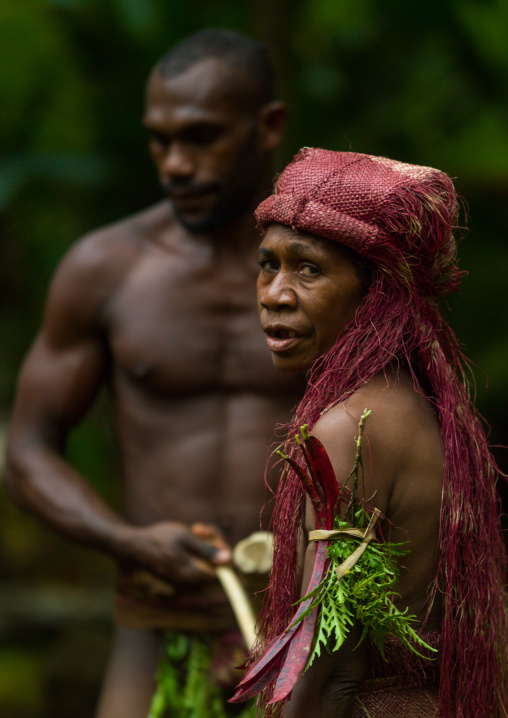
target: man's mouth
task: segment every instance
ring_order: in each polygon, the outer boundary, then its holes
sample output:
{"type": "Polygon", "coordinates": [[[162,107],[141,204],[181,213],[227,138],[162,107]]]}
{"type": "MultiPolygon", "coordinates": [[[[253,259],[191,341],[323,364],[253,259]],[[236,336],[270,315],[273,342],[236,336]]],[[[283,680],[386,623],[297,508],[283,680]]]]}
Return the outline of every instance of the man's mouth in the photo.
{"type": "Polygon", "coordinates": [[[216,183],[206,183],[208,184],[180,187],[165,183],[164,188],[169,198],[178,203],[182,203],[195,201],[210,194],[218,192],[218,187],[216,183]]]}

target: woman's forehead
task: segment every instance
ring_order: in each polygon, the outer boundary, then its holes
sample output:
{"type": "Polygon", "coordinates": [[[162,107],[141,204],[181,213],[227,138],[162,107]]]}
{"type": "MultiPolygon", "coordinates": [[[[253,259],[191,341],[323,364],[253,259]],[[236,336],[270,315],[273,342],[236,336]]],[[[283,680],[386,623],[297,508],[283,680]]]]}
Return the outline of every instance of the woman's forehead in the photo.
{"type": "Polygon", "coordinates": [[[296,254],[300,254],[312,250],[333,255],[340,251],[340,244],[331,240],[303,231],[297,231],[288,226],[279,224],[273,224],[268,227],[260,246],[260,250],[270,250],[275,248],[275,246],[283,246],[287,249],[296,254]]]}

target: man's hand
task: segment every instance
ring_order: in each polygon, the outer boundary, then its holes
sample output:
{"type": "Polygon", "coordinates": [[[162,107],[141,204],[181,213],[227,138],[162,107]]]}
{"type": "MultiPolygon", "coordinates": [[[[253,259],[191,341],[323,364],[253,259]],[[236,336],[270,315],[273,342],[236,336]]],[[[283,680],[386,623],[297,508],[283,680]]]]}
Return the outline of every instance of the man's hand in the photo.
{"type": "Polygon", "coordinates": [[[121,557],[121,563],[132,565],[148,570],[166,581],[177,584],[188,583],[200,583],[215,578],[214,565],[230,564],[232,557],[231,550],[215,527],[203,524],[195,524],[190,528],[176,522],[162,522],[144,527],[130,527],[122,531],[121,544],[118,552],[121,557]]]}

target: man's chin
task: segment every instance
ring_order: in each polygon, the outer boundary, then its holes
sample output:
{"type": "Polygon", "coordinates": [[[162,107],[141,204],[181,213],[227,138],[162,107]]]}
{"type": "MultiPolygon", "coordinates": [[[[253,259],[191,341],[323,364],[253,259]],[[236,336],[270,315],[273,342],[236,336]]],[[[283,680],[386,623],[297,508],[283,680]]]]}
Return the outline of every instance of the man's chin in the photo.
{"type": "Polygon", "coordinates": [[[214,229],[218,223],[216,222],[211,214],[200,215],[183,213],[177,209],[173,203],[174,214],[177,222],[189,232],[199,234],[208,232],[214,229]]]}
{"type": "Polygon", "coordinates": [[[181,206],[169,196],[169,200],[173,207],[176,220],[187,230],[192,233],[204,233],[211,232],[237,219],[250,211],[250,205],[254,192],[245,190],[240,193],[222,191],[218,192],[214,202],[204,203],[201,208],[197,207],[192,208],[181,206]]]}
{"type": "Polygon", "coordinates": [[[197,234],[201,234],[213,231],[222,226],[227,224],[242,214],[238,210],[238,205],[232,202],[230,206],[223,206],[219,205],[208,212],[200,214],[196,213],[183,213],[173,202],[173,207],[176,220],[189,232],[197,234]]]}

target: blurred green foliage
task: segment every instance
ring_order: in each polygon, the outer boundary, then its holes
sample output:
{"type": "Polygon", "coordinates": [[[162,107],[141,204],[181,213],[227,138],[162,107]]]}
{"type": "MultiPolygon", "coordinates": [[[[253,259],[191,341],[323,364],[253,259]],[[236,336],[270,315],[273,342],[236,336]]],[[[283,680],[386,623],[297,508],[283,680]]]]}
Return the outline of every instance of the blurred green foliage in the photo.
{"type": "Polygon", "coordinates": [[[508,23],[508,0],[450,0],[407,3],[403,0],[265,0],[247,5],[220,0],[198,0],[189,6],[164,0],[3,0],[0,12],[0,50],[2,98],[0,190],[2,217],[0,334],[4,340],[0,376],[0,400],[6,408],[12,399],[15,373],[40,320],[42,303],[51,273],[70,241],[89,229],[139,209],[160,196],[140,128],[144,82],[154,61],[177,39],[204,26],[219,26],[242,30],[271,44],[280,76],[280,91],[290,106],[291,120],[287,139],[278,163],[281,167],[300,145],[315,145],[368,152],[439,167],[450,174],[468,201],[471,231],[463,245],[463,264],[471,273],[458,300],[453,302],[453,321],[475,360],[492,379],[488,392],[480,375],[480,399],[492,421],[500,419],[497,409],[508,395],[508,381],[503,370],[506,346],[499,309],[506,297],[504,283],[503,203],[508,181],[508,47],[503,36],[508,23]]]}
{"type": "Polygon", "coordinates": [[[28,651],[11,651],[0,651],[0,705],[11,718],[33,715],[44,703],[44,693],[43,678],[39,666],[39,659],[28,651]]]}
{"type": "MultiPolygon", "coordinates": [[[[234,3],[229,0],[196,0],[187,4],[171,0],[2,0],[0,7],[0,91],[1,95],[0,242],[0,411],[7,419],[15,387],[16,372],[40,321],[47,284],[58,261],[73,240],[93,228],[137,210],[161,196],[149,161],[140,124],[144,82],[152,65],[169,46],[183,36],[207,26],[233,28],[270,43],[279,74],[280,93],[290,107],[290,123],[286,141],[277,161],[279,170],[300,146],[309,145],[387,155],[401,160],[440,167],[456,179],[457,188],[467,199],[470,229],[461,247],[462,267],[470,271],[459,294],[449,301],[451,321],[478,367],[478,404],[492,428],[492,442],[508,444],[504,407],[508,399],[508,334],[506,328],[508,246],[505,241],[505,205],[508,188],[508,0],[279,0],[234,3]]],[[[40,562],[57,551],[54,579],[77,582],[81,568],[88,580],[108,573],[101,562],[45,532],[11,507],[0,504],[1,571],[11,578],[28,573],[41,577],[40,562]]],[[[105,401],[101,401],[90,418],[70,441],[74,463],[114,502],[118,487],[105,401]]],[[[33,693],[20,708],[26,718],[46,715],[40,679],[33,671],[32,654],[15,653],[33,693]]],[[[499,462],[508,471],[507,453],[498,452],[499,462]]],[[[58,718],[54,702],[51,718],[58,718]]],[[[3,682],[0,695],[8,695],[3,682]]],[[[9,715],[17,715],[9,702],[9,715]]]]}

